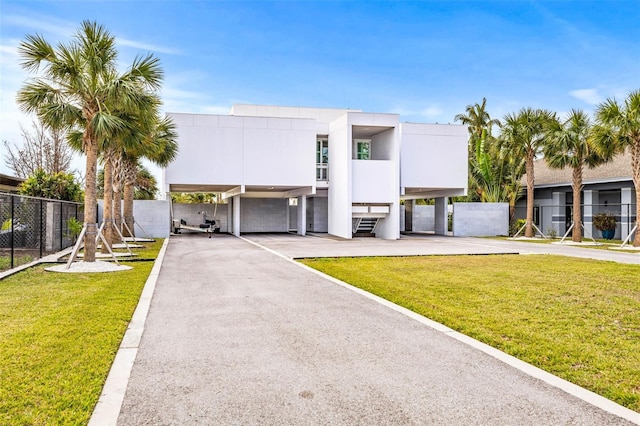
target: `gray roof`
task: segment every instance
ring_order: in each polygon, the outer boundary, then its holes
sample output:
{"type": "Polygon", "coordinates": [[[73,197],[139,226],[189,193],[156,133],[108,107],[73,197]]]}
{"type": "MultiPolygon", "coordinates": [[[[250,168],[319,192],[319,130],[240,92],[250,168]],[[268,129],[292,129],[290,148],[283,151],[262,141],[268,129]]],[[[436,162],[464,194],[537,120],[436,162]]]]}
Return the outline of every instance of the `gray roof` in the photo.
{"type": "Polygon", "coordinates": [[[0,190],[7,191],[15,191],[18,187],[24,180],[23,178],[16,177],[3,174],[0,174],[0,190]]]}
{"type": "MultiPolygon", "coordinates": [[[[588,184],[604,182],[621,181],[627,181],[632,180],[631,155],[628,152],[617,156],[610,162],[593,169],[586,167],[583,170],[583,183],[588,184]]],[[[572,169],[568,167],[564,169],[551,169],[543,159],[536,159],[534,165],[535,187],[570,185],[572,181],[572,169]]],[[[526,174],[522,182],[526,186],[526,174]]]]}

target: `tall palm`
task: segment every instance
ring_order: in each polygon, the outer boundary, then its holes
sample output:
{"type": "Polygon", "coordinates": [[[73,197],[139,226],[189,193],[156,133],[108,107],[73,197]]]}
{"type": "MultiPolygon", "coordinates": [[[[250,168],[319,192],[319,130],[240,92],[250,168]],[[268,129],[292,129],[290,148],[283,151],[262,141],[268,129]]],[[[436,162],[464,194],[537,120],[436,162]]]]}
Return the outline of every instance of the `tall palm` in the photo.
{"type": "Polygon", "coordinates": [[[103,254],[108,252],[106,245],[112,246],[114,241],[114,226],[120,226],[121,220],[121,215],[116,213],[121,207],[120,198],[121,172],[118,168],[124,151],[128,149],[140,149],[140,145],[145,145],[144,135],[152,130],[161,103],[159,98],[153,93],[148,92],[141,88],[138,96],[146,98],[143,107],[136,110],[126,109],[117,112],[118,116],[125,124],[124,128],[115,134],[103,147],[102,154],[104,166],[104,204],[103,208],[105,228],[105,239],[107,243],[102,248],[103,254]]]}
{"type": "MultiPolygon", "coordinates": [[[[622,153],[628,150],[631,156],[632,177],[635,189],[636,199],[636,225],[640,224],[640,89],[629,93],[622,106],[614,99],[608,99],[598,106],[596,113],[597,124],[594,129],[594,141],[602,153],[610,155],[622,153]]],[[[636,229],[633,246],[640,247],[640,229],[636,229]]]]}
{"type": "Polygon", "coordinates": [[[84,21],[73,40],[66,44],[62,43],[54,47],[40,35],[29,35],[20,45],[19,50],[23,68],[41,76],[28,80],[18,93],[17,100],[23,112],[36,113],[42,123],[54,129],[71,129],[81,131],[81,147],[86,156],[84,221],[86,226],[85,253],[84,261],[95,262],[96,208],[96,182],[97,160],[101,145],[126,125],[113,111],[143,108],[146,98],[139,96],[141,86],[153,91],[160,87],[162,75],[158,60],[151,55],[136,58],[130,68],[121,74],[117,70],[117,53],[114,37],[103,27],[94,22],[84,21]]]}
{"type": "Polygon", "coordinates": [[[454,121],[460,121],[463,125],[467,125],[470,136],[475,136],[475,138],[480,138],[485,128],[490,135],[492,125],[499,125],[500,121],[496,119],[492,119],[486,109],[486,98],[483,97],[481,104],[468,105],[465,109],[466,114],[458,114],[454,117],[454,121]]]}
{"type": "Polygon", "coordinates": [[[591,139],[591,132],[592,126],[588,115],[581,110],[570,110],[566,120],[561,121],[556,118],[549,121],[547,132],[547,141],[543,150],[546,162],[550,168],[561,169],[569,166],[572,170],[573,216],[573,222],[572,241],[577,242],[582,242],[581,201],[581,194],[583,183],[583,170],[585,166],[592,168],[604,163],[607,159],[596,150],[591,139]]]}
{"type": "Polygon", "coordinates": [[[535,157],[539,154],[545,143],[545,132],[548,122],[554,118],[555,114],[543,109],[522,108],[518,113],[509,114],[504,117],[502,125],[501,142],[503,149],[507,150],[512,158],[524,158],[525,162],[525,172],[527,176],[527,207],[525,237],[533,237],[534,181],[535,183],[533,166],[535,157]]]}
{"type": "Polygon", "coordinates": [[[135,234],[134,225],[133,204],[138,167],[140,158],[145,158],[158,165],[164,167],[174,160],[178,153],[177,134],[175,125],[169,117],[161,118],[155,115],[155,120],[150,122],[150,126],[146,128],[146,133],[141,135],[144,143],[142,143],[125,151],[123,161],[124,189],[123,194],[124,200],[123,215],[126,226],[131,233],[132,238],[135,234]]]}
{"type": "MultiPolygon", "coordinates": [[[[468,127],[469,136],[468,147],[469,175],[469,195],[468,197],[470,201],[483,201],[483,194],[496,191],[487,191],[488,188],[483,188],[483,178],[482,173],[489,170],[482,170],[482,165],[483,159],[477,157],[478,153],[478,146],[482,146],[481,156],[487,155],[493,145],[491,142],[493,138],[491,134],[492,125],[500,125],[499,120],[491,119],[490,115],[486,110],[486,98],[483,98],[481,104],[467,105],[464,114],[457,114],[453,119],[460,122],[468,127]]],[[[493,185],[494,190],[500,188],[493,185]]]]}

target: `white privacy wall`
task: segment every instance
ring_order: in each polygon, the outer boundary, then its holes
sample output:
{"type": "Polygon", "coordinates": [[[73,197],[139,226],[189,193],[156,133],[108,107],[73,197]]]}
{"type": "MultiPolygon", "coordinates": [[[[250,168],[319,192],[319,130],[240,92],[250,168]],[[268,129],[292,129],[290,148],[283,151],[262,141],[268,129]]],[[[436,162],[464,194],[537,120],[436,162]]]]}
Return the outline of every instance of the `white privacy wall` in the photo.
{"type": "Polygon", "coordinates": [[[459,237],[509,236],[509,207],[508,203],[453,203],[453,235],[459,237]]]}
{"type": "Polygon", "coordinates": [[[177,125],[179,150],[178,156],[165,170],[165,191],[169,191],[168,184],[252,185],[273,186],[315,186],[315,162],[316,122],[311,119],[302,118],[252,117],[168,113],[177,125]]]}
{"type": "MultiPolygon", "coordinates": [[[[137,237],[165,238],[169,236],[171,225],[170,201],[166,200],[134,200],[133,209],[135,228],[134,232],[137,237]]],[[[104,216],[104,200],[98,200],[98,219],[101,224],[104,216]]]]}

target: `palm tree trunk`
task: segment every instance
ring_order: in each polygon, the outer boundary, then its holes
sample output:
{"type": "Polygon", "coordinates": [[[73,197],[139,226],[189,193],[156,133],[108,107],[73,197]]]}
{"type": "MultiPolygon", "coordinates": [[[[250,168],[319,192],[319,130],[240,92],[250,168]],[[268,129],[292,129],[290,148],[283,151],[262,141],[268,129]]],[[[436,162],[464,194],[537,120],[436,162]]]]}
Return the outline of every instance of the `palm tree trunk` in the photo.
{"type": "Polygon", "coordinates": [[[633,181],[635,189],[636,199],[636,226],[639,226],[636,230],[633,242],[633,247],[640,247],[640,139],[637,139],[631,146],[630,152],[631,154],[631,165],[633,173],[633,181]]]}
{"type": "Polygon", "coordinates": [[[112,158],[114,154],[113,149],[109,148],[103,153],[104,161],[104,194],[103,217],[105,225],[104,228],[104,236],[109,246],[107,248],[106,244],[102,244],[101,253],[109,253],[109,249],[113,246],[113,171],[112,158]]]}
{"type": "Polygon", "coordinates": [[[573,168],[572,179],[573,203],[573,224],[574,224],[572,236],[572,242],[582,242],[582,232],[581,209],[582,172],[582,160],[579,165],[573,168]]]}
{"type": "MultiPolygon", "coordinates": [[[[130,237],[135,237],[134,222],[133,210],[134,190],[136,174],[136,163],[131,161],[127,160],[124,163],[124,221],[128,228],[131,232],[130,237]]],[[[129,232],[125,229],[127,233],[129,232]]]]}
{"type": "Polygon", "coordinates": [[[114,224],[120,231],[122,234],[122,180],[123,182],[122,173],[122,152],[120,152],[114,157],[113,168],[113,192],[114,190],[113,198],[114,224]]]}
{"type": "Polygon", "coordinates": [[[526,164],[527,186],[527,205],[526,220],[525,237],[529,238],[533,237],[533,222],[534,200],[534,152],[531,150],[527,152],[526,164]]]}
{"type": "Polygon", "coordinates": [[[84,244],[84,262],[95,262],[95,254],[96,248],[95,239],[97,231],[96,226],[97,207],[96,192],[96,184],[97,166],[98,150],[96,144],[87,135],[88,131],[85,131],[84,149],[86,157],[85,191],[84,214],[84,222],[87,230],[85,235],[84,244]]]}

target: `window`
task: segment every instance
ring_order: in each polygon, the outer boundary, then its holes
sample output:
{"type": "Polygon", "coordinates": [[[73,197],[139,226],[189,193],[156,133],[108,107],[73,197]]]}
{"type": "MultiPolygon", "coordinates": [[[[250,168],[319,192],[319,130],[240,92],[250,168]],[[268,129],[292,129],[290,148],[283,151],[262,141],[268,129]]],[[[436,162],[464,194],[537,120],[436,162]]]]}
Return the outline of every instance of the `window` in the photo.
{"type": "Polygon", "coordinates": [[[370,155],[371,141],[366,139],[354,139],[355,150],[354,155],[354,159],[363,160],[370,160],[370,155]]]}
{"type": "Polygon", "coordinates": [[[316,161],[317,165],[316,172],[316,179],[320,181],[324,181],[328,180],[328,137],[319,137],[317,140],[316,161]]]}

